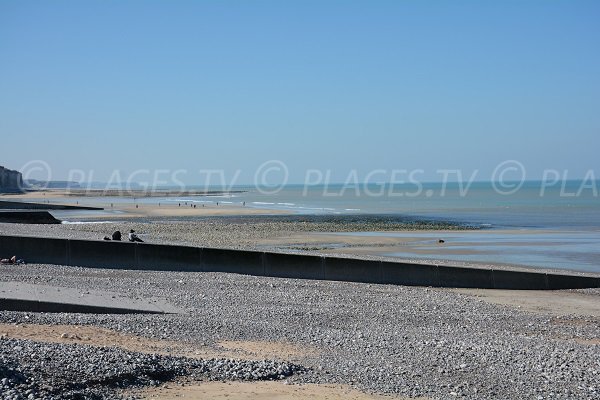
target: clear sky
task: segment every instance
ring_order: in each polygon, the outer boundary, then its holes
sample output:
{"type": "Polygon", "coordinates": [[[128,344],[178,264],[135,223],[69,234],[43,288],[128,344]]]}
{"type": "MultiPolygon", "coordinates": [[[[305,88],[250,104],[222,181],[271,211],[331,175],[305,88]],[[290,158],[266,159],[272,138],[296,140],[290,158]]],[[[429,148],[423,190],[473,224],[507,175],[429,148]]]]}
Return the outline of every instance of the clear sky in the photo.
{"type": "Polygon", "coordinates": [[[242,170],[241,180],[249,181],[258,165],[273,158],[287,163],[291,181],[302,182],[307,169],[333,170],[333,179],[342,181],[353,168],[364,174],[373,169],[424,169],[424,178],[435,179],[436,169],[492,170],[501,160],[517,159],[527,167],[528,177],[535,178],[546,168],[569,171],[569,177],[582,177],[588,169],[600,170],[600,1],[81,1],[0,1],[0,165],[18,169],[31,160],[44,160],[52,167],[53,179],[67,179],[69,169],[94,170],[94,180],[107,180],[114,168],[127,172],[137,169],[187,169],[186,183],[195,184],[194,171],[206,169],[242,170]]]}

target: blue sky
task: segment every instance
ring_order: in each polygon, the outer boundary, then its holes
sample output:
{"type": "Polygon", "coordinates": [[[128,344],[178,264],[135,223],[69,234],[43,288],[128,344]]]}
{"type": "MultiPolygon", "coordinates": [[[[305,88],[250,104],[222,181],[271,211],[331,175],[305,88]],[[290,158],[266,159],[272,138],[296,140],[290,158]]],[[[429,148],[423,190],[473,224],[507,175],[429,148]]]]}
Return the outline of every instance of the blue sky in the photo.
{"type": "Polygon", "coordinates": [[[302,182],[306,169],[332,170],[332,180],[344,181],[351,169],[363,174],[374,169],[424,169],[423,179],[436,179],[436,169],[480,170],[488,174],[501,161],[514,158],[525,165],[529,178],[541,177],[543,169],[569,170],[569,178],[583,177],[589,169],[600,170],[600,2],[594,1],[296,1],[0,1],[0,133],[3,150],[0,165],[18,169],[30,160],[43,160],[51,166],[53,179],[67,179],[70,168],[94,172],[94,180],[107,180],[115,168],[126,174],[137,169],[186,169],[185,183],[196,184],[196,170],[222,168],[229,177],[241,169],[240,181],[250,181],[258,165],[275,158],[287,164],[292,182],[302,182]]]}

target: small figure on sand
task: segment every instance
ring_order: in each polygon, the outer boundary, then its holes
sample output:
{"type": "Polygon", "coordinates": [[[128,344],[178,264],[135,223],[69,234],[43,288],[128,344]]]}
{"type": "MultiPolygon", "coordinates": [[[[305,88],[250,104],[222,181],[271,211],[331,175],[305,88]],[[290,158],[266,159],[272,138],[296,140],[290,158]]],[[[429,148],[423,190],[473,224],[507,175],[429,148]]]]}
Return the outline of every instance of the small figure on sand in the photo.
{"type": "Polygon", "coordinates": [[[143,242],[143,240],[138,237],[133,229],[131,229],[128,235],[128,238],[130,242],[143,242]]]}
{"type": "Polygon", "coordinates": [[[25,264],[25,261],[21,259],[17,259],[17,257],[15,256],[13,256],[9,259],[5,258],[0,260],[0,264],[25,264]]]}

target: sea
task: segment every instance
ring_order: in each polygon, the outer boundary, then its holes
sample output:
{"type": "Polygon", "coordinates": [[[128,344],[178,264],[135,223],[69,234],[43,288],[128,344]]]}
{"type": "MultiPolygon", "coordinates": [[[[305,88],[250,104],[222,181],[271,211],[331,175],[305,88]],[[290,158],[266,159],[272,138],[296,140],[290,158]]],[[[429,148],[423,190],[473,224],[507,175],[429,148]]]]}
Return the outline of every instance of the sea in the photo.
{"type": "MultiPolygon", "coordinates": [[[[391,257],[462,261],[470,263],[491,263],[600,273],[600,181],[577,181],[573,180],[550,185],[546,182],[530,181],[498,184],[493,182],[396,184],[384,183],[321,185],[291,185],[262,187],[240,186],[225,188],[209,188],[213,190],[225,189],[231,193],[208,196],[184,196],[135,199],[139,203],[184,203],[210,206],[235,204],[263,210],[281,210],[300,215],[361,216],[372,215],[399,216],[464,224],[478,229],[469,231],[427,232],[358,232],[349,234],[357,236],[379,236],[419,238],[414,246],[408,246],[400,251],[381,251],[377,254],[391,257]],[[438,246],[440,237],[445,241],[445,246],[438,246]]],[[[126,198],[103,198],[104,202],[133,201],[126,198]]],[[[207,188],[186,187],[190,190],[207,188]]]]}

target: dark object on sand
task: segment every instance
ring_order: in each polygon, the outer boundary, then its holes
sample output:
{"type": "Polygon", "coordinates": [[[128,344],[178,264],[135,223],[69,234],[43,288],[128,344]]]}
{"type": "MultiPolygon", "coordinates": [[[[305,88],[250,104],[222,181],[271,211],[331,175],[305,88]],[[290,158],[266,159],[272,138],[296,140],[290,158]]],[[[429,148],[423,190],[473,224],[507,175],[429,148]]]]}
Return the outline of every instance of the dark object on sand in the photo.
{"type": "Polygon", "coordinates": [[[446,242],[444,241],[446,240],[440,239],[439,238],[438,243],[442,244],[446,242]]]}
{"type": "Polygon", "coordinates": [[[103,240],[108,241],[112,240],[111,239],[110,237],[106,236],[104,236],[103,240]]]}
{"type": "Polygon", "coordinates": [[[131,229],[129,234],[128,237],[130,242],[143,242],[143,240],[138,237],[133,229],[131,229]]]}

